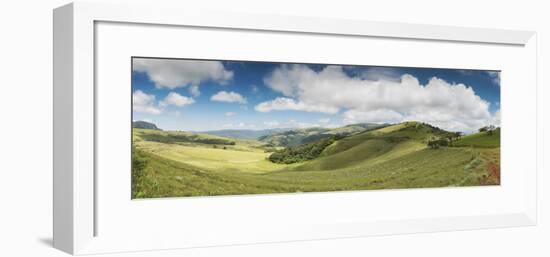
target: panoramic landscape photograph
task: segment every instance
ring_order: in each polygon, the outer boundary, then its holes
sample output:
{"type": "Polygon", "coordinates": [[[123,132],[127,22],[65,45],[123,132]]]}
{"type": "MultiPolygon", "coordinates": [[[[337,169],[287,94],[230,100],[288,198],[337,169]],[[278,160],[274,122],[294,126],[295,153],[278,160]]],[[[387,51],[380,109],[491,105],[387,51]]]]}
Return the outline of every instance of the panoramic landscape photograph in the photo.
{"type": "Polygon", "coordinates": [[[483,186],[500,185],[500,71],[437,68],[392,67],[353,65],[297,63],[133,57],[131,79],[132,95],[131,199],[315,192],[483,186]]]}

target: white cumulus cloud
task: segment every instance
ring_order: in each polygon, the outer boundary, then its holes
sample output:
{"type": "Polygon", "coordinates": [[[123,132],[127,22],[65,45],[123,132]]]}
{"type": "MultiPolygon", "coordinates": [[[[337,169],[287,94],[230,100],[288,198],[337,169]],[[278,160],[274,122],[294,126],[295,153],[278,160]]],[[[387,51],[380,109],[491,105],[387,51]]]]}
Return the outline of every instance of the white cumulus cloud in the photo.
{"type": "Polygon", "coordinates": [[[246,98],[245,98],[241,95],[237,93],[233,92],[220,91],[214,95],[212,95],[210,99],[213,101],[225,102],[232,103],[238,103],[245,104],[246,102],[246,98]]]}
{"type": "Polygon", "coordinates": [[[213,81],[224,84],[233,78],[233,72],[225,69],[222,62],[216,61],[183,60],[175,59],[158,59],[136,58],[133,61],[133,70],[147,73],[148,77],[154,82],[156,87],[161,88],[167,88],[172,89],[180,87],[185,87],[189,86],[189,91],[194,96],[200,95],[199,86],[202,81],[213,81]]]}
{"type": "Polygon", "coordinates": [[[319,112],[333,114],[337,112],[339,108],[320,103],[306,103],[301,101],[297,101],[291,98],[283,97],[277,97],[276,99],[269,101],[261,103],[255,106],[255,110],[261,112],[265,112],[287,110],[301,111],[312,112],[319,112]]]}
{"type": "Polygon", "coordinates": [[[163,107],[170,105],[173,105],[181,107],[182,106],[193,104],[195,102],[194,99],[189,97],[183,96],[175,92],[171,92],[158,104],[163,107]]]}
{"type": "Polygon", "coordinates": [[[133,109],[133,111],[138,112],[153,114],[157,115],[162,113],[162,109],[155,105],[155,96],[151,94],[150,95],[145,93],[140,90],[136,90],[132,95],[133,109]]]}
{"type": "Polygon", "coordinates": [[[264,83],[275,91],[285,96],[257,104],[255,109],[260,112],[266,112],[280,110],[292,110],[335,114],[341,111],[345,123],[366,122],[398,122],[412,120],[426,122],[449,130],[466,132],[475,130],[495,119],[489,110],[490,103],[479,97],[470,86],[462,84],[454,84],[435,77],[431,79],[424,85],[419,83],[418,79],[410,75],[404,75],[397,79],[389,79],[389,74],[377,77],[371,74],[367,76],[350,76],[343,70],[342,66],[328,66],[319,71],[315,71],[305,65],[292,64],[280,66],[264,78],[264,83]]]}
{"type": "Polygon", "coordinates": [[[384,109],[377,109],[370,111],[363,111],[352,109],[344,112],[344,122],[347,123],[370,122],[373,123],[395,123],[401,121],[404,116],[399,113],[392,110],[384,109]]]}
{"type": "MultiPolygon", "coordinates": [[[[133,111],[137,112],[153,114],[157,115],[163,113],[165,107],[172,105],[180,107],[187,105],[193,104],[195,102],[193,98],[187,97],[174,92],[170,92],[165,98],[157,103],[155,95],[151,94],[147,94],[140,90],[136,90],[132,95],[133,111]]],[[[176,117],[180,115],[179,112],[175,112],[176,117]]]]}

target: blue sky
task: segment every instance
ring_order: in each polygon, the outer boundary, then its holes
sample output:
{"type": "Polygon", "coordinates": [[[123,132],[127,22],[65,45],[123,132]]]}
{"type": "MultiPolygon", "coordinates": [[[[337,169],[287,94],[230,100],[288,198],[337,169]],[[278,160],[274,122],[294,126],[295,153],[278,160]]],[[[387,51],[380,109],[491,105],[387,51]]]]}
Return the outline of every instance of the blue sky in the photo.
{"type": "Polygon", "coordinates": [[[449,130],[468,132],[489,124],[500,125],[500,73],[495,71],[462,70],[448,69],[333,65],[315,64],[294,64],[234,61],[217,61],[174,59],[133,58],[132,84],[133,100],[133,120],[144,120],[153,122],[162,129],[199,131],[223,129],[259,129],[287,127],[335,127],[358,122],[393,123],[410,120],[423,121],[449,130]]]}

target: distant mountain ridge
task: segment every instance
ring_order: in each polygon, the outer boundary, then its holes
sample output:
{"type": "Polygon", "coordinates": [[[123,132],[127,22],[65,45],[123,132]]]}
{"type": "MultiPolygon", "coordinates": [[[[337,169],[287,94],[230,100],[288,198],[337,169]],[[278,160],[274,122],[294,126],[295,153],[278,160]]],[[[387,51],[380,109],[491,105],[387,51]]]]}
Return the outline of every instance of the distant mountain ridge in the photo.
{"type": "Polygon", "coordinates": [[[347,136],[382,127],[389,125],[387,124],[361,123],[356,124],[352,124],[336,128],[323,128],[317,127],[301,129],[295,129],[263,136],[258,138],[258,140],[272,146],[294,146],[317,141],[324,138],[329,138],[336,135],[347,136]]]}
{"type": "MultiPolygon", "coordinates": [[[[193,133],[200,133],[219,137],[240,139],[257,140],[269,146],[280,147],[296,146],[302,144],[314,142],[325,138],[329,138],[336,135],[343,136],[347,136],[374,129],[388,126],[388,124],[358,123],[335,128],[312,127],[308,128],[278,128],[257,130],[247,129],[228,129],[205,131],[190,132],[193,133]]],[[[143,121],[134,121],[132,124],[133,128],[160,130],[154,123],[143,121]]]]}
{"type": "Polygon", "coordinates": [[[161,130],[154,124],[150,122],[142,121],[133,121],[132,123],[132,127],[135,128],[148,129],[161,130]]]}
{"type": "Polygon", "coordinates": [[[270,135],[272,134],[284,132],[292,129],[288,128],[277,128],[273,129],[254,130],[246,129],[226,129],[220,130],[202,131],[198,133],[201,133],[224,137],[234,138],[241,139],[257,139],[261,137],[270,135]]]}

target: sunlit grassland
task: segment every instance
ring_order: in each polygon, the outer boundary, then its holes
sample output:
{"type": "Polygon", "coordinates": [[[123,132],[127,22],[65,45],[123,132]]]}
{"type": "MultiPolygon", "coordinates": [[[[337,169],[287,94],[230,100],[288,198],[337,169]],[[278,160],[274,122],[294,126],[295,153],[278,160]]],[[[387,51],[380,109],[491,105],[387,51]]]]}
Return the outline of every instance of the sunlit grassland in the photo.
{"type": "Polygon", "coordinates": [[[142,129],[133,129],[133,145],[140,156],[148,161],[140,180],[131,181],[139,190],[133,193],[134,198],[170,197],[181,196],[200,196],[310,192],[380,189],[491,185],[500,183],[500,147],[487,147],[484,142],[483,148],[473,146],[461,147],[443,147],[439,149],[426,148],[426,141],[438,133],[432,128],[413,122],[390,126],[346,137],[333,143],[324,150],[318,158],[308,161],[291,164],[276,164],[266,159],[271,154],[260,141],[252,140],[244,140],[183,132],[172,132],[142,129]],[[221,144],[197,143],[197,138],[221,139],[221,144]],[[163,135],[162,142],[146,140],[148,134],[163,135]],[[235,144],[227,144],[226,140],[235,144]]]}
{"type": "Polygon", "coordinates": [[[283,168],[287,165],[273,163],[265,159],[270,155],[254,148],[234,147],[238,149],[230,147],[226,149],[214,148],[212,146],[198,145],[177,145],[179,144],[167,145],[162,143],[150,142],[140,142],[135,144],[139,148],[161,157],[191,165],[199,169],[218,171],[247,172],[252,173],[263,173],[283,168]]]}

